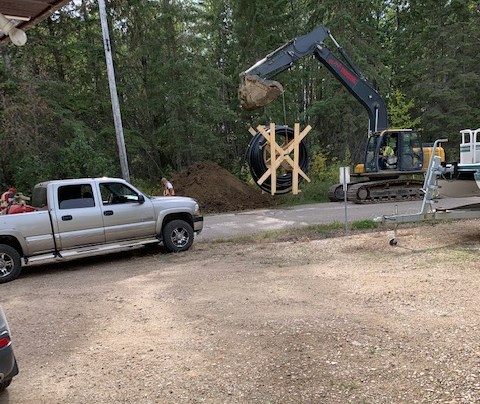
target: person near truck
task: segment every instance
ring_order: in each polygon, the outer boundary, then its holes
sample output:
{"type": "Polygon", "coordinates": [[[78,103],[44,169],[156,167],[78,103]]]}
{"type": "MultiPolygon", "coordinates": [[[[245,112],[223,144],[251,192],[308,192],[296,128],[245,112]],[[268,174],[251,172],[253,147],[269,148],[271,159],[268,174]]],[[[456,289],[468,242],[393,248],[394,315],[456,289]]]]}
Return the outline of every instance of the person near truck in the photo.
{"type": "Polygon", "coordinates": [[[162,181],[163,189],[163,195],[166,196],[173,196],[175,195],[173,186],[170,181],[169,181],[164,177],[160,180],[162,181]]]}
{"type": "Polygon", "coordinates": [[[14,202],[15,198],[16,190],[14,187],[10,187],[6,192],[4,192],[0,198],[0,214],[5,214],[7,208],[14,202]]]}
{"type": "Polygon", "coordinates": [[[30,198],[24,195],[20,192],[16,194],[15,193],[14,200],[6,209],[5,214],[14,214],[32,212],[38,210],[33,207],[25,203],[30,200],[30,198]]]}

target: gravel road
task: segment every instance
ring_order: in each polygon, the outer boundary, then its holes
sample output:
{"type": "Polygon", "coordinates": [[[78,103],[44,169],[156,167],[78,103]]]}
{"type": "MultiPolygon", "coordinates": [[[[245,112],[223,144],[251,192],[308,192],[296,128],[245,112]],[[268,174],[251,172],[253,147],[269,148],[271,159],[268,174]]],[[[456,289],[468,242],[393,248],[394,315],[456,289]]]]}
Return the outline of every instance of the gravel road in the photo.
{"type": "MultiPolygon", "coordinates": [[[[343,223],[345,219],[345,204],[337,202],[295,206],[282,209],[265,209],[213,215],[208,215],[205,219],[204,227],[205,231],[199,235],[199,240],[227,239],[249,234],[319,224],[331,223],[335,221],[343,223]]],[[[366,205],[347,203],[347,222],[368,219],[372,219],[384,215],[392,215],[398,210],[398,214],[412,214],[420,212],[423,201],[408,201],[397,203],[365,204],[366,205]]],[[[449,208],[471,204],[478,203],[479,197],[472,197],[468,198],[445,198],[439,199],[435,207],[449,208]]]]}
{"type": "Polygon", "coordinates": [[[296,403],[480,403],[480,326],[479,221],[472,220],[399,230],[399,247],[388,247],[389,232],[376,232],[331,239],[282,242],[240,243],[196,242],[190,252],[170,255],[143,249],[132,252],[60,264],[28,268],[19,280],[0,286],[1,303],[9,318],[21,372],[0,399],[0,403],[296,403]]]}

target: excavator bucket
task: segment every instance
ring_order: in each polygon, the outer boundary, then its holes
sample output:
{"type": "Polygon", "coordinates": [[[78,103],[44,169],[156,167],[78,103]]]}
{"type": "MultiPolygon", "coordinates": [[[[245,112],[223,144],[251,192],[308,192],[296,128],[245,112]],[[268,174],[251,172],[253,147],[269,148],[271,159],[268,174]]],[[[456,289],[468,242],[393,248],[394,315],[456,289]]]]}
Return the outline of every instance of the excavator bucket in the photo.
{"type": "Polygon", "coordinates": [[[280,83],[276,81],[263,79],[256,75],[244,75],[240,78],[241,82],[238,91],[241,107],[245,110],[249,111],[257,109],[269,104],[277,98],[283,93],[283,87],[280,83]]]}

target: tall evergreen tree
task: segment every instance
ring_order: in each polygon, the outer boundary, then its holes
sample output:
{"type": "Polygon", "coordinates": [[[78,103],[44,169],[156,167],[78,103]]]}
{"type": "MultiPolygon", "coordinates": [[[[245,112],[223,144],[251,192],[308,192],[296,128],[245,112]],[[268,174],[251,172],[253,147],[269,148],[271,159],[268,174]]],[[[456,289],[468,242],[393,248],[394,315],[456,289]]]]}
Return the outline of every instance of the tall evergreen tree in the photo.
{"type": "Polygon", "coordinates": [[[401,89],[409,99],[415,99],[416,109],[415,113],[421,119],[424,138],[432,141],[440,137],[450,137],[449,147],[457,149],[459,137],[454,135],[461,129],[468,127],[477,127],[480,116],[475,98],[480,89],[480,71],[475,55],[480,47],[475,31],[478,18],[476,14],[477,1],[445,0],[441,1],[425,0],[413,0],[408,2],[402,1],[393,1],[391,5],[395,23],[395,35],[392,35],[392,49],[393,85],[401,89]]]}
{"type": "MultiPolygon", "coordinates": [[[[478,6],[475,0],[323,0],[238,0],[107,0],[107,6],[128,157],[133,177],[152,181],[174,169],[179,169],[202,159],[214,160],[235,171],[239,169],[249,138],[247,127],[271,122],[311,124],[315,127],[306,140],[312,147],[342,159],[349,148],[355,161],[362,160],[368,120],[365,110],[322,65],[312,58],[301,59],[290,71],[276,77],[285,87],[284,95],[266,107],[254,112],[241,111],[237,97],[238,75],[258,60],[296,36],[306,34],[320,24],[326,25],[370,83],[395,107],[395,119],[416,123],[428,141],[447,136],[455,141],[458,130],[467,127],[478,127],[480,120],[477,96],[480,90],[480,67],[477,62],[480,44],[477,32],[478,6]],[[406,120],[401,108],[413,105],[406,120]],[[404,96],[400,105],[395,94],[404,96]]],[[[14,181],[29,184],[47,178],[83,175],[120,175],[97,2],[93,0],[82,0],[71,4],[28,32],[29,40],[25,48],[3,47],[0,63],[0,139],[4,147],[0,151],[0,183],[4,186],[14,181]],[[95,162],[87,161],[95,153],[95,162]]],[[[327,38],[326,44],[335,52],[335,44],[327,38]]]]}

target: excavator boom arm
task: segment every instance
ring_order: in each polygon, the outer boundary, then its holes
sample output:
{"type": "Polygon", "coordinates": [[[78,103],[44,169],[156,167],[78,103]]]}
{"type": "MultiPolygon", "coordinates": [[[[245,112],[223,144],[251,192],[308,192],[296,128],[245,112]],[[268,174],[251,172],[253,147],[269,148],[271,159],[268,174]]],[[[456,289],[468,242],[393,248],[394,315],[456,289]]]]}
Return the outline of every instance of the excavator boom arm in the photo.
{"type": "Polygon", "coordinates": [[[240,75],[241,83],[239,90],[239,97],[243,108],[247,110],[253,110],[269,104],[283,92],[283,88],[280,83],[271,80],[282,72],[292,67],[295,62],[304,57],[312,55],[328,69],[334,76],[367,110],[369,117],[369,128],[370,132],[382,131],[388,127],[388,117],[386,103],[378,93],[361,75],[326,27],[320,26],[313,31],[305,35],[295,38],[265,57],[240,75]],[[330,37],[347,63],[341,61],[329,50],[323,41],[330,37]]]}
{"type": "Polygon", "coordinates": [[[325,39],[330,35],[326,27],[320,26],[313,31],[305,35],[295,38],[271,53],[244,72],[240,75],[256,75],[264,79],[269,79],[288,69],[299,59],[313,54],[317,45],[322,44],[325,39]]]}
{"type": "Polygon", "coordinates": [[[372,132],[382,131],[388,128],[388,115],[386,103],[376,90],[362,77],[352,69],[344,64],[325,46],[318,46],[313,54],[342,84],[367,110],[369,117],[369,131],[372,132]]]}

